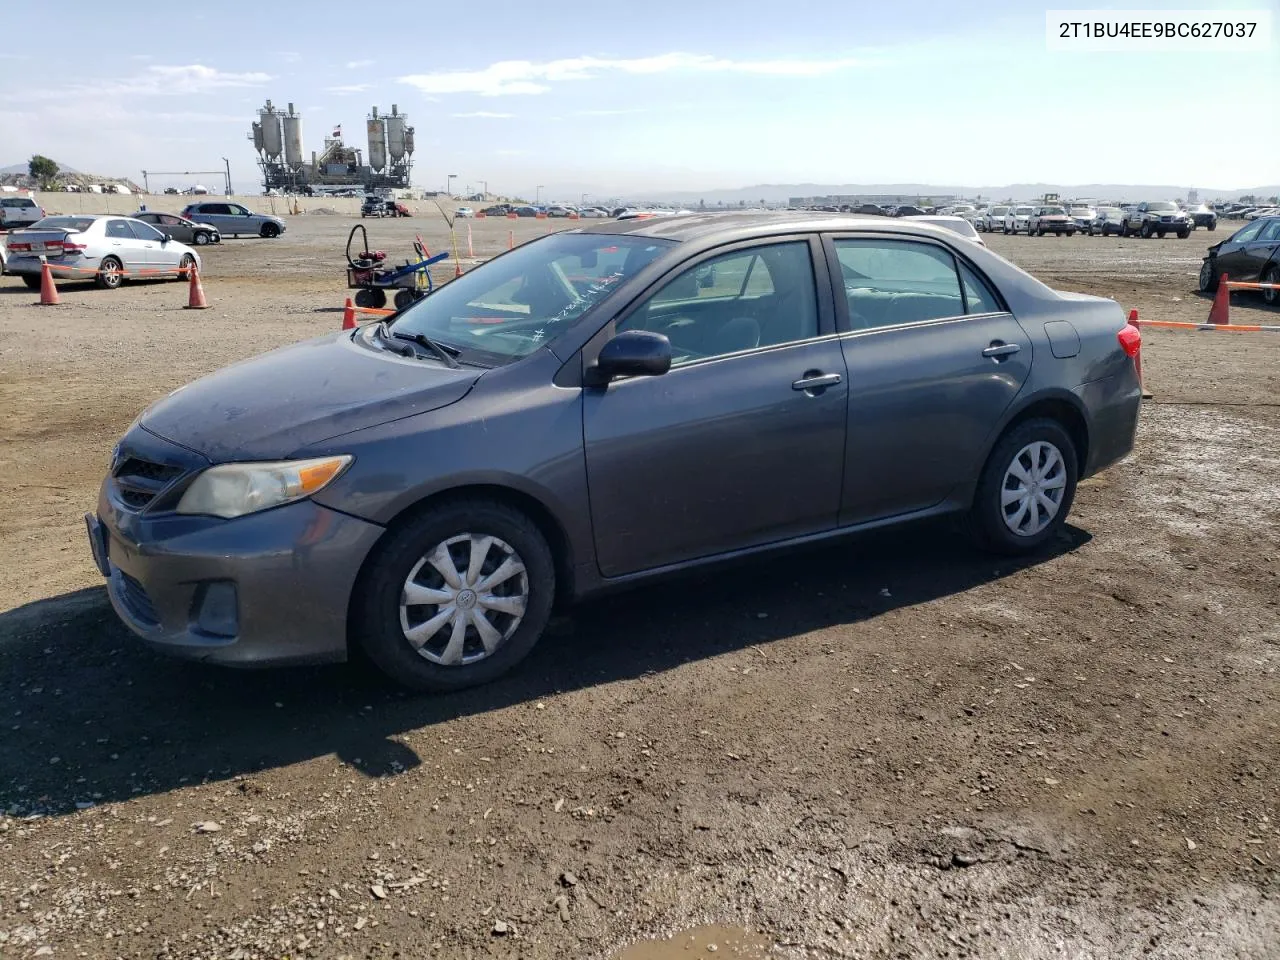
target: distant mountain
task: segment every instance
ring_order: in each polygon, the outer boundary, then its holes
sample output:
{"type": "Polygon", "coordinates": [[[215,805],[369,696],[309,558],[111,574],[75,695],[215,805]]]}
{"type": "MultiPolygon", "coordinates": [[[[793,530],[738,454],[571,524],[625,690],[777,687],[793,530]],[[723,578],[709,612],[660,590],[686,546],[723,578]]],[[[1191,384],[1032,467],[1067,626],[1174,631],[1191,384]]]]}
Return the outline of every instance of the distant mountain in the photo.
{"type": "MultiPolygon", "coordinates": [[[[1138,200],[1152,198],[1185,198],[1190,187],[1186,185],[1018,183],[998,186],[946,185],[915,183],[883,184],[800,184],[763,184],[728,190],[643,192],[643,197],[656,201],[667,201],[689,206],[704,202],[708,205],[733,204],[780,203],[796,197],[838,196],[896,196],[930,198],[948,196],[1002,200],[1031,200],[1053,192],[1064,198],[1088,197],[1103,200],[1138,200]]],[[[1280,184],[1235,189],[1198,186],[1194,188],[1202,200],[1230,199],[1249,194],[1267,197],[1280,194],[1280,184]]],[[[638,193],[628,193],[632,197],[640,197],[638,193]]]]}
{"type": "MultiPolygon", "coordinates": [[[[0,168],[0,175],[11,174],[27,174],[29,170],[28,162],[24,162],[0,168]]],[[[59,168],[60,172],[75,174],[81,172],[66,165],[59,164],[59,168]]]]}

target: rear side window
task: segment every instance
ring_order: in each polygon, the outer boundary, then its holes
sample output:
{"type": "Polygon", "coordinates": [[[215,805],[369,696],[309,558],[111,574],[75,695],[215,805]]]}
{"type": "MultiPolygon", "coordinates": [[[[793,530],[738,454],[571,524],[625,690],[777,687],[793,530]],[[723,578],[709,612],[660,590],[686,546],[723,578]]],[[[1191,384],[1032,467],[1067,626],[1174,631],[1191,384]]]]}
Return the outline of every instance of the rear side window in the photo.
{"type": "Polygon", "coordinates": [[[106,229],[106,236],[111,238],[128,239],[134,239],[135,236],[127,220],[112,220],[108,222],[106,229]]]}
{"type": "Polygon", "coordinates": [[[961,262],[958,267],[965,298],[966,314],[974,314],[1000,312],[1002,308],[990,287],[967,265],[961,262]]]}
{"type": "Polygon", "coordinates": [[[33,209],[37,206],[34,201],[28,198],[5,198],[0,200],[0,206],[8,208],[14,208],[33,209]]]}
{"type": "Polygon", "coordinates": [[[1280,217],[1266,222],[1257,239],[1261,242],[1272,242],[1280,240],[1280,217]]]}
{"type": "Polygon", "coordinates": [[[853,330],[869,329],[963,316],[965,308],[955,261],[949,252],[930,244],[882,239],[844,239],[835,241],[853,330]]]}
{"type": "Polygon", "coordinates": [[[230,208],[227,204],[203,204],[194,211],[198,214],[215,215],[226,215],[232,212],[230,208]]]}

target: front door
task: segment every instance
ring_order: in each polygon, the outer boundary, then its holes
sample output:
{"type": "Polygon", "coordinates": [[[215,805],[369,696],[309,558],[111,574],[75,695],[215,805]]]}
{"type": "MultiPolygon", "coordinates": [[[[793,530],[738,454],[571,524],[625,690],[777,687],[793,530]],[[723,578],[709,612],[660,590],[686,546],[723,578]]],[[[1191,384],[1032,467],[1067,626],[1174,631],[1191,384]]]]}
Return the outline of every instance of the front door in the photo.
{"type": "Polygon", "coordinates": [[[842,275],[845,295],[839,306],[842,328],[848,331],[841,340],[849,375],[848,436],[840,519],[841,525],[866,522],[934,507],[978,474],[994,428],[1029,374],[1032,356],[1030,340],[979,273],[940,243],[886,238],[834,238],[828,251],[842,275]]]}
{"type": "Polygon", "coordinates": [[[625,378],[585,392],[582,412],[592,520],[600,572],[613,577],[835,528],[839,506],[847,401],[847,380],[818,243],[806,236],[738,246],[677,270],[637,307],[600,333],[596,345],[619,330],[642,329],[663,333],[671,340],[675,357],[671,371],[662,376],[625,378]]]}

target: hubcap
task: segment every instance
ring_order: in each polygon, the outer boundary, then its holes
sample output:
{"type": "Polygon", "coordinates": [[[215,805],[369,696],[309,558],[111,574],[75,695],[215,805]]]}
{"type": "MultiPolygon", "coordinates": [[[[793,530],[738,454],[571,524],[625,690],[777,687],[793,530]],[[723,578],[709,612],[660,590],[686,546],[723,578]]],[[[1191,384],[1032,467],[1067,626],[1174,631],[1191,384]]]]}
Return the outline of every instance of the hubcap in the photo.
{"type": "Polygon", "coordinates": [[[1001,508],[1004,521],[1013,534],[1026,537],[1034,536],[1046,528],[1056,517],[1061,507],[1066,487],[1066,470],[1062,454],[1055,445],[1046,441],[1036,441],[1025,446],[1012,460],[1005,474],[1001,492],[1001,508]]]}
{"type": "Polygon", "coordinates": [[[490,656],[516,631],[525,613],[529,594],[528,576],[521,558],[510,545],[493,536],[464,533],[438,544],[413,566],[403,585],[399,613],[404,637],[423,658],[445,666],[469,665],[490,656]]]}
{"type": "Polygon", "coordinates": [[[1200,286],[1201,290],[1207,290],[1210,285],[1212,278],[1212,268],[1209,262],[1205,261],[1202,265],[1200,273],[1200,286]]]}

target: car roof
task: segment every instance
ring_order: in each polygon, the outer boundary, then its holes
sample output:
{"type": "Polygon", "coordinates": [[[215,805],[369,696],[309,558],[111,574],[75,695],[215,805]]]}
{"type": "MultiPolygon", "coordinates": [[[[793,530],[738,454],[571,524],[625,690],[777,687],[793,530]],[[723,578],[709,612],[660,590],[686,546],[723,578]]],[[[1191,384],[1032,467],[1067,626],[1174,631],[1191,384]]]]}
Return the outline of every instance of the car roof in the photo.
{"type": "Polygon", "coordinates": [[[641,219],[614,221],[580,227],[579,232],[611,234],[631,234],[673,240],[678,242],[716,240],[730,241],[739,237],[744,239],[769,233],[867,230],[878,232],[927,233],[955,237],[953,232],[917,220],[899,219],[819,212],[778,211],[774,212],[739,213],[678,214],[641,219]]]}

